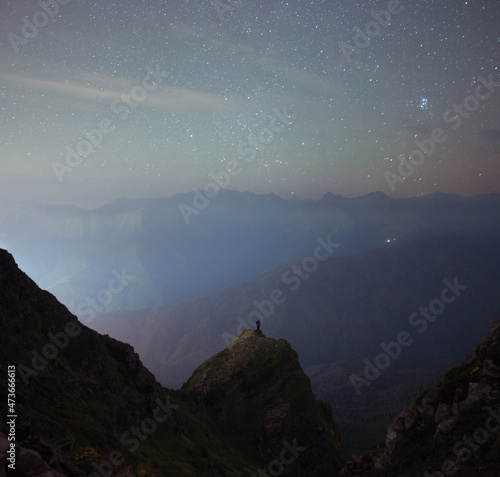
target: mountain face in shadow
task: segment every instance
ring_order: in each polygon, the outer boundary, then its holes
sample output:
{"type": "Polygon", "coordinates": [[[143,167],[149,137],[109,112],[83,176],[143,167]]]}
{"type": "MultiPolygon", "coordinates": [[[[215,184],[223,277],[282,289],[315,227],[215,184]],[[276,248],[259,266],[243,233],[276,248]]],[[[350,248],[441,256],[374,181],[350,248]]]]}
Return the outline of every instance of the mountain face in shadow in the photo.
{"type": "Polygon", "coordinates": [[[15,386],[15,398],[9,402],[4,394],[0,406],[3,416],[14,415],[9,421],[2,419],[0,426],[0,458],[2,475],[21,477],[74,477],[83,475],[130,476],[249,476],[271,471],[287,476],[334,476],[347,460],[329,406],[317,400],[312,393],[309,380],[300,367],[297,355],[286,341],[267,338],[262,334],[247,330],[232,342],[230,348],[203,363],[181,391],[163,388],[143,365],[131,346],[87,328],[48,292],[40,290],[30,278],[18,269],[11,255],[0,249],[0,321],[2,328],[0,347],[0,387],[5,390],[15,386]],[[10,453],[12,444],[15,457],[10,453]]]}
{"type": "Polygon", "coordinates": [[[337,428],[331,417],[331,407],[315,399],[310,386],[310,382],[300,367],[297,354],[285,340],[266,339],[261,331],[247,329],[224,350],[209,359],[199,366],[181,389],[189,398],[207,405],[207,412],[213,412],[214,418],[230,431],[226,436],[232,442],[238,442],[242,448],[258,448],[267,461],[272,461],[278,447],[288,448],[281,437],[287,435],[301,445],[298,449],[302,455],[297,456],[293,470],[283,469],[282,475],[325,475],[341,467],[345,456],[337,428]]]}
{"type": "Polygon", "coordinates": [[[332,256],[307,273],[304,268],[310,262],[302,260],[287,263],[254,281],[233,287],[193,301],[164,307],[105,315],[90,324],[97,330],[133,344],[148,367],[163,384],[179,388],[202,361],[225,347],[227,342],[260,319],[266,335],[285,338],[296,350],[318,396],[331,403],[349,450],[357,453],[382,439],[387,426],[397,413],[412,402],[425,388],[436,384],[445,370],[461,362],[485,334],[495,319],[500,308],[500,256],[497,236],[460,238],[452,237],[430,238],[345,257],[332,256]]]}
{"type": "Polygon", "coordinates": [[[500,198],[496,195],[465,198],[451,195],[439,194],[418,198],[394,200],[381,193],[350,199],[328,194],[319,200],[283,200],[274,195],[260,195],[224,190],[186,224],[179,210],[181,204],[192,204],[194,193],[182,194],[164,199],[119,200],[91,211],[72,206],[48,205],[35,202],[4,204],[0,212],[0,230],[2,238],[21,266],[40,286],[54,294],[85,322],[104,312],[160,306],[190,300],[250,280],[283,263],[311,255],[318,237],[331,236],[333,241],[343,245],[336,252],[336,257],[387,246],[388,242],[405,243],[421,238],[439,235],[481,234],[499,232],[500,198]]]}
{"type": "Polygon", "coordinates": [[[386,476],[422,475],[426,476],[453,475],[458,477],[489,476],[493,477],[499,475],[500,469],[499,455],[500,447],[500,321],[496,321],[488,334],[462,364],[450,370],[439,384],[423,393],[410,407],[402,411],[388,428],[385,442],[347,465],[343,475],[386,476]]]}

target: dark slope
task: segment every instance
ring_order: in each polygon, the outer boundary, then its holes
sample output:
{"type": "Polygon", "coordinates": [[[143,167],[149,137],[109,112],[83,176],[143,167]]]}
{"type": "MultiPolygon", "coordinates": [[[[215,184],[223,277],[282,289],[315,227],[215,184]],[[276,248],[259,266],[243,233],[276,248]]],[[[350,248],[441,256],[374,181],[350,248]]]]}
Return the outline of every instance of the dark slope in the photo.
{"type": "MultiPolygon", "coordinates": [[[[327,438],[317,441],[324,447],[312,448],[316,460],[310,459],[292,475],[331,475],[332,455],[341,456],[342,450],[332,447],[338,445],[338,434],[327,408],[316,402],[308,387],[297,404],[290,395],[290,405],[305,409],[321,409],[322,413],[310,415],[305,429],[297,416],[275,416],[275,442],[266,442],[266,428],[254,424],[252,431],[262,436],[261,446],[248,446],[227,437],[236,434],[237,422],[220,423],[216,417],[220,403],[208,405],[196,398],[196,390],[174,391],[163,388],[143,365],[131,346],[101,335],[79,323],[52,295],[39,289],[31,279],[18,269],[11,255],[0,249],[0,323],[2,327],[0,342],[0,386],[2,391],[0,409],[3,417],[8,414],[6,391],[9,365],[17,369],[15,397],[17,460],[16,474],[9,469],[7,475],[17,477],[37,476],[54,477],[86,475],[99,469],[112,476],[130,466],[135,475],[143,476],[147,470],[158,476],[243,476],[263,465],[271,454],[278,459],[284,445],[276,440],[299,439],[304,431],[308,435],[321,428],[327,438]],[[112,472],[109,461],[116,464],[112,472]]],[[[263,394],[261,401],[270,407],[277,405],[274,394],[256,380],[250,386],[239,388],[240,382],[234,382],[233,391],[241,399],[236,403],[227,398],[222,409],[228,415],[245,399],[263,394]]],[[[2,419],[0,426],[0,461],[5,469],[8,427],[6,419],[2,419]]],[[[269,365],[261,370],[251,349],[241,354],[249,368],[259,373],[269,372],[269,365]]],[[[277,378],[274,384],[284,389],[290,386],[287,374],[278,368],[273,371],[277,378]]],[[[273,361],[276,366],[296,367],[294,375],[302,375],[306,381],[296,359],[292,365],[281,360],[273,361]]],[[[273,347],[274,340],[263,338],[268,348],[273,347]]],[[[293,469],[289,451],[286,458],[288,468],[293,469]]],[[[335,462],[338,468],[341,462],[339,456],[335,462]]],[[[212,366],[204,365],[208,374],[212,366]]]]}
{"type": "Polygon", "coordinates": [[[349,464],[348,469],[362,471],[363,476],[403,476],[426,475],[454,475],[458,477],[473,476],[498,476],[500,471],[500,321],[496,321],[486,338],[480,343],[461,365],[450,370],[439,384],[421,395],[412,406],[402,412],[389,427],[385,443],[368,453],[356,464],[349,464]]]}

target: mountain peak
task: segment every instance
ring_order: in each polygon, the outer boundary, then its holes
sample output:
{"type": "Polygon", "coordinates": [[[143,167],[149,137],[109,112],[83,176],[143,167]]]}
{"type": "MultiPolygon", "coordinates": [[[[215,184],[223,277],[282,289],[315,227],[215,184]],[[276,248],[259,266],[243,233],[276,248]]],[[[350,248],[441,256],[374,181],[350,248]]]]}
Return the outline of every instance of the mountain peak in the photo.
{"type": "Polygon", "coordinates": [[[226,384],[236,388],[248,386],[254,378],[258,369],[258,374],[273,374],[277,369],[286,372],[287,377],[291,378],[297,373],[299,378],[305,377],[298,363],[297,354],[285,340],[281,339],[266,338],[261,331],[246,329],[239,336],[229,343],[228,347],[207,360],[197,368],[191,377],[182,388],[188,392],[195,392],[205,395],[209,394],[218,387],[226,384]]]}
{"type": "Polygon", "coordinates": [[[282,339],[278,340],[265,337],[262,331],[246,329],[230,343],[227,348],[206,361],[196,370],[182,389],[195,390],[203,394],[210,393],[214,386],[219,386],[228,383],[236,387],[248,385],[253,378],[257,370],[269,373],[279,368],[295,373],[302,373],[296,353],[286,341],[282,339]]]}
{"type": "Polygon", "coordinates": [[[200,400],[206,403],[217,403],[217,419],[229,431],[240,428],[246,432],[232,436],[231,440],[239,440],[242,446],[254,446],[260,450],[260,459],[263,464],[272,461],[282,450],[285,442],[290,443],[295,441],[302,450],[295,463],[281,475],[300,475],[308,469],[317,469],[311,475],[326,475],[326,470],[339,469],[345,457],[338,430],[332,419],[330,406],[316,399],[312,393],[309,379],[300,366],[297,354],[286,340],[268,338],[260,331],[246,329],[225,348],[198,367],[181,390],[191,399],[200,400]],[[314,466],[313,462],[325,462],[325,468],[320,469],[314,466]]]}
{"type": "Polygon", "coordinates": [[[230,349],[236,346],[241,346],[243,341],[246,344],[251,344],[256,345],[258,340],[267,339],[261,330],[260,331],[249,329],[245,329],[239,336],[229,343],[228,348],[230,349]]]}

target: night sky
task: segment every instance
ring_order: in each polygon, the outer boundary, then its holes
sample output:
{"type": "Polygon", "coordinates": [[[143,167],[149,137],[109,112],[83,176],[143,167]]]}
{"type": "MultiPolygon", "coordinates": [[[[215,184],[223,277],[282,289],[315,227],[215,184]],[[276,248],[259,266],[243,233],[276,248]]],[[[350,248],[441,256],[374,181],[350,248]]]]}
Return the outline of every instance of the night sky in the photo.
{"type": "Polygon", "coordinates": [[[229,189],[317,199],[328,191],[352,198],[379,190],[393,197],[419,196],[437,191],[468,195],[500,191],[500,2],[495,0],[475,1],[436,0],[404,1],[302,0],[257,2],[252,0],[101,1],[51,0],[45,3],[28,0],[5,0],[0,3],[0,196],[73,204],[92,208],[120,197],[165,197],[203,187],[215,177],[229,189]]]}

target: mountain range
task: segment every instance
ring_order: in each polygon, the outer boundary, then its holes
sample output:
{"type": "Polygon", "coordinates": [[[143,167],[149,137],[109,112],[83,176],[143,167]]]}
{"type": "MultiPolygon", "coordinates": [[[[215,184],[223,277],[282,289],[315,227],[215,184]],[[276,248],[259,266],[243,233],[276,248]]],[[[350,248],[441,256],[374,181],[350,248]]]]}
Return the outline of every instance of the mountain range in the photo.
{"type": "Polygon", "coordinates": [[[186,224],[179,207],[193,199],[190,193],[163,199],[119,200],[91,211],[69,206],[6,201],[0,210],[0,236],[30,277],[60,300],[88,326],[134,346],[149,369],[164,386],[180,389],[201,362],[223,349],[246,328],[253,328],[258,317],[267,336],[286,339],[297,351],[315,393],[330,404],[349,452],[359,454],[381,440],[392,419],[425,389],[436,384],[450,367],[458,364],[487,331],[498,311],[499,255],[496,248],[500,234],[500,200],[498,195],[463,197],[438,193],[423,197],[395,200],[379,192],[351,199],[329,194],[318,200],[283,199],[271,194],[265,196],[224,190],[186,224]]]}
{"type": "Polygon", "coordinates": [[[460,362],[497,317],[498,255],[496,248],[500,234],[500,195],[462,197],[437,193],[424,197],[394,200],[379,192],[351,199],[329,194],[317,201],[279,198],[224,190],[186,224],[178,207],[193,199],[190,193],[164,199],[118,200],[92,211],[70,206],[8,202],[0,209],[0,236],[21,266],[43,288],[51,292],[88,326],[133,345],[156,378],[165,386],[179,389],[199,364],[218,352],[260,317],[267,336],[287,339],[295,349],[317,395],[331,404],[349,452],[360,453],[381,439],[390,420],[426,388],[439,382],[446,370],[460,362]],[[422,315],[431,304],[436,314],[422,315]],[[438,302],[443,291],[450,303],[438,302]]]}
{"type": "MultiPolygon", "coordinates": [[[[479,235],[499,233],[500,195],[463,197],[438,193],[416,198],[392,199],[380,192],[357,198],[349,198],[328,194],[318,200],[282,199],[273,194],[263,195],[224,190],[186,224],[179,208],[184,204],[192,204],[193,193],[154,199],[120,199],[91,211],[70,205],[54,205],[31,202],[0,201],[0,237],[2,246],[13,253],[21,267],[38,285],[52,293],[85,322],[104,312],[139,309],[188,301],[251,280],[284,263],[309,256],[315,248],[317,238],[331,236],[333,241],[342,245],[335,252],[336,257],[440,235],[479,235]],[[109,284],[117,275],[128,277],[120,293],[109,292],[109,284]]],[[[113,291],[121,288],[115,281],[113,291]]]]}

